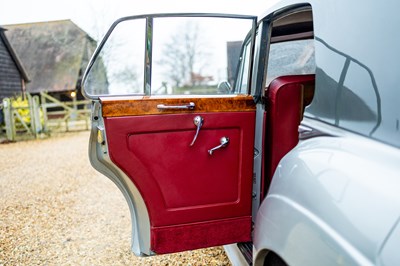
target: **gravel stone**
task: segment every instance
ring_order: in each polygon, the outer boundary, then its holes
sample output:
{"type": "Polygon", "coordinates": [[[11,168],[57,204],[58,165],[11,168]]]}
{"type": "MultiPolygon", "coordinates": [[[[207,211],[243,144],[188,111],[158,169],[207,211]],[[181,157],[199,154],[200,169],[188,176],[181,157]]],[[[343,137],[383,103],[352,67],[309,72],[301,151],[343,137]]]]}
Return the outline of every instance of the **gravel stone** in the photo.
{"type": "Polygon", "coordinates": [[[89,131],[60,134],[47,139],[0,144],[0,266],[17,265],[178,265],[230,265],[223,248],[218,247],[158,256],[142,258],[135,257],[130,250],[130,239],[131,227],[128,207],[121,193],[113,183],[90,166],[87,154],[89,131]]]}

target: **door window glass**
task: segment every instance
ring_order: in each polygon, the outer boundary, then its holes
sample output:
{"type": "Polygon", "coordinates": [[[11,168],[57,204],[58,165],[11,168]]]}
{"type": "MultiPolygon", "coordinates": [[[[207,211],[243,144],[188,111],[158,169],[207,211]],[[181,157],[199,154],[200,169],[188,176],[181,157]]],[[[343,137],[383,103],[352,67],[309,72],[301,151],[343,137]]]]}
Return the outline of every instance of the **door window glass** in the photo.
{"type": "Polygon", "coordinates": [[[114,29],[101,50],[99,54],[95,59],[92,67],[85,80],[84,87],[87,94],[94,95],[104,95],[108,94],[113,95],[138,94],[143,94],[144,60],[145,20],[142,18],[137,20],[129,20],[119,23],[114,29]]]}
{"type": "MultiPolygon", "coordinates": [[[[234,94],[232,81],[236,80],[237,67],[242,43],[255,24],[255,17],[233,16],[234,17],[220,15],[195,17],[183,14],[172,17],[161,15],[154,15],[122,18],[114,24],[89,65],[84,78],[83,86],[87,96],[110,95],[155,94],[159,95],[210,94],[234,94]]],[[[246,61],[244,68],[248,68],[250,61],[246,61]]],[[[243,80],[243,86],[247,85],[247,80],[243,80]]],[[[246,53],[250,54],[250,50],[246,49],[246,53]]],[[[247,79],[248,75],[242,78],[247,79]]]]}
{"type": "Polygon", "coordinates": [[[154,19],[153,45],[152,94],[222,94],[231,93],[230,89],[233,85],[229,81],[235,80],[236,70],[242,42],[251,28],[252,24],[250,20],[240,20],[228,18],[188,18],[158,18],[154,19]],[[236,43],[240,45],[232,45],[236,43]]]}
{"type": "Polygon", "coordinates": [[[308,39],[306,40],[299,40],[276,43],[271,44],[270,48],[267,72],[266,85],[267,87],[272,80],[280,76],[286,75],[309,74],[315,74],[314,39],[308,39]]]}

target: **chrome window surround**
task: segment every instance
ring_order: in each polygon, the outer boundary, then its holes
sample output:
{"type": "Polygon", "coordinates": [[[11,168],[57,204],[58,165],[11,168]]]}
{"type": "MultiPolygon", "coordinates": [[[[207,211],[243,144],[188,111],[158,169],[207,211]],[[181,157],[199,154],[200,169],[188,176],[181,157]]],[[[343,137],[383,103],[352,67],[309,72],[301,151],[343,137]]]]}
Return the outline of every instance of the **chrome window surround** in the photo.
{"type": "MultiPolygon", "coordinates": [[[[124,17],[115,21],[111,26],[96,49],[83,75],[81,86],[82,94],[87,98],[95,100],[108,95],[93,95],[86,92],[84,86],[85,81],[95,61],[106,42],[117,25],[123,21],[139,19],[146,19],[146,27],[144,69],[144,91],[143,95],[151,95],[151,72],[152,68],[153,34],[153,22],[154,18],[171,17],[200,17],[221,18],[244,19],[253,20],[251,31],[252,46],[254,49],[254,41],[257,22],[257,16],[226,14],[198,13],[172,13],[168,14],[164,13],[161,14],[150,14],[124,17]]],[[[251,63],[248,70],[249,74],[249,88],[251,88],[252,61],[251,63]]],[[[253,58],[253,49],[251,49],[250,58],[253,58]]],[[[112,95],[115,96],[125,96],[123,95],[112,95]]]]}

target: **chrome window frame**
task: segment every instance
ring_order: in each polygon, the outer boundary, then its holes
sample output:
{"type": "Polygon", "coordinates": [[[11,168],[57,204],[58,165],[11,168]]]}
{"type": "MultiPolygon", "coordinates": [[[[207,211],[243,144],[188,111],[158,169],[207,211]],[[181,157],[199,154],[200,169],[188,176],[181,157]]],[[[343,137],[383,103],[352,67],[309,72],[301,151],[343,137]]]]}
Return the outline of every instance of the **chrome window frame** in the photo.
{"type": "MultiPolygon", "coordinates": [[[[119,23],[129,20],[144,19],[146,20],[145,52],[144,65],[144,90],[143,94],[134,94],[112,95],[113,96],[143,95],[150,96],[151,94],[152,55],[153,47],[153,22],[155,18],[180,17],[200,17],[221,18],[244,19],[252,20],[252,27],[250,31],[252,46],[250,53],[250,58],[253,58],[254,48],[254,42],[257,23],[257,16],[244,15],[213,13],[161,13],[159,14],[149,14],[123,17],[115,21],[108,30],[92,56],[82,78],[81,87],[82,94],[87,98],[94,100],[111,95],[94,95],[86,92],[84,84],[89,73],[96,59],[113,31],[119,23]]],[[[248,71],[249,85],[248,87],[251,88],[251,79],[253,60],[251,60],[248,71]]]]}

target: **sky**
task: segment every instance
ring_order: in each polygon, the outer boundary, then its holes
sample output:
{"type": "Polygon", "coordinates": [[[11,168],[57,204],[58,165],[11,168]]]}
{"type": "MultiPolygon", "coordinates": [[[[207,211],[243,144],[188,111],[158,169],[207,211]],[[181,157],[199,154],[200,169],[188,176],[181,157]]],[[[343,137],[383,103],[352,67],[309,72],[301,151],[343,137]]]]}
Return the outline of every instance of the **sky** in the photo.
{"type": "Polygon", "coordinates": [[[66,19],[70,19],[97,40],[102,37],[113,21],[124,16],[152,13],[183,12],[233,13],[236,14],[257,15],[267,5],[277,0],[201,0],[114,0],[37,0],[33,1],[29,0],[13,0],[6,3],[0,10],[0,25],[26,23],[66,19]]]}

